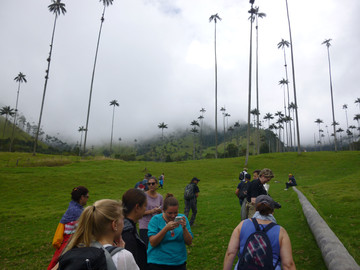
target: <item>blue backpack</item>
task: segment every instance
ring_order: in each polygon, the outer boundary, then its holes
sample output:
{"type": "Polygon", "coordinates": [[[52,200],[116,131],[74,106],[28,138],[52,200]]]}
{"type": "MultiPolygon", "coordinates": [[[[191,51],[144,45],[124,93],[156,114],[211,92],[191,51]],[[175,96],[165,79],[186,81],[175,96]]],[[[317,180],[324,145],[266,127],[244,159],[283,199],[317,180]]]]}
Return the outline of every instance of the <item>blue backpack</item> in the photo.
{"type": "Polygon", "coordinates": [[[280,256],[274,267],[273,262],[273,253],[271,243],[269,238],[267,234],[268,231],[275,226],[280,226],[275,223],[271,223],[267,225],[264,229],[261,229],[256,219],[252,217],[252,221],[255,227],[256,231],[250,235],[247,239],[244,247],[243,252],[238,254],[239,260],[237,270],[255,270],[262,269],[266,270],[275,269],[278,264],[280,260],[280,256]]]}

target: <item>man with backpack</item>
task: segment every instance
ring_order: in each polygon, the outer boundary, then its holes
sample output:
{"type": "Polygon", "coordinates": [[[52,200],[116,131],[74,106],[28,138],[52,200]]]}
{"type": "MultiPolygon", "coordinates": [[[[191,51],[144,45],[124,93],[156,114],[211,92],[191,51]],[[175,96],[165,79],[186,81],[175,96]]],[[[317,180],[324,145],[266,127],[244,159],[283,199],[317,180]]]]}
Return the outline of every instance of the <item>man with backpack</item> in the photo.
{"type": "MultiPolygon", "coordinates": [[[[246,174],[245,177],[245,181],[240,181],[235,192],[236,196],[239,198],[239,202],[241,207],[241,211],[242,215],[241,216],[243,217],[243,211],[245,214],[247,192],[248,186],[250,184],[251,176],[250,174],[246,174]]],[[[243,218],[241,219],[243,220],[243,218]]]]}
{"type": "Polygon", "coordinates": [[[200,191],[198,185],[200,179],[193,177],[191,181],[185,188],[184,195],[184,199],[185,205],[184,214],[185,214],[187,218],[189,215],[190,209],[192,210],[192,214],[191,218],[189,222],[191,227],[194,224],[197,212],[197,198],[199,194],[200,191]]]}
{"type": "Polygon", "coordinates": [[[223,270],[228,270],[232,269],[234,260],[237,254],[239,259],[234,269],[243,270],[250,269],[254,270],[258,269],[269,270],[295,270],[296,268],[292,255],[292,251],[290,239],[285,229],[276,223],[273,213],[275,208],[277,208],[276,203],[269,195],[261,195],[256,198],[256,212],[253,218],[244,220],[235,228],[230,239],[224,260],[223,270]]]}

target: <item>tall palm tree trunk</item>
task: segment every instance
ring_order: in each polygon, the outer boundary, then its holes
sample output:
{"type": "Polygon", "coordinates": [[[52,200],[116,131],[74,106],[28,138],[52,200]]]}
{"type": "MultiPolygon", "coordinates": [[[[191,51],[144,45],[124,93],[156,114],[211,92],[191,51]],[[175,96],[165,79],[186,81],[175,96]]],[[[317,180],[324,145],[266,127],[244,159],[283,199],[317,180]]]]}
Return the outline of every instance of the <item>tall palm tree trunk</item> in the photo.
{"type": "Polygon", "coordinates": [[[11,139],[9,150],[10,153],[12,150],[13,143],[14,139],[14,134],[16,122],[17,114],[18,101],[20,88],[20,84],[21,82],[19,81],[18,89],[17,91],[17,95],[15,111],[14,119],[13,123],[11,139]]]}
{"type": "Polygon", "coordinates": [[[256,141],[257,149],[257,151],[254,151],[254,154],[260,154],[260,142],[259,123],[259,113],[260,115],[259,106],[259,98],[258,73],[258,16],[256,16],[256,107],[258,114],[257,112],[256,121],[256,139],[253,141],[256,141]]]}
{"type": "Polygon", "coordinates": [[[83,131],[81,131],[81,136],[79,148],[79,157],[81,154],[81,147],[82,143],[83,131]]]}
{"type": "MultiPolygon", "coordinates": [[[[290,102],[289,85],[288,83],[286,84],[287,90],[287,108],[288,110],[285,109],[285,117],[287,111],[289,118],[290,116],[290,107],[289,109],[290,102]]],[[[286,56],[285,47],[284,50],[284,65],[285,69],[286,81],[288,82],[288,74],[287,67],[286,56]]],[[[289,119],[289,123],[290,139],[290,148],[293,148],[292,137],[291,121],[289,119]]],[[[295,141],[294,142],[295,144],[295,141]]]]}
{"type": "Polygon", "coordinates": [[[217,120],[217,58],[216,41],[216,20],[214,24],[215,24],[214,41],[215,59],[215,156],[216,160],[218,156],[218,137],[217,120]]]}
{"type": "Polygon", "coordinates": [[[327,46],[328,57],[329,71],[330,85],[331,99],[332,111],[333,125],[334,137],[335,153],[337,150],[337,144],[336,131],[336,127],[335,122],[336,124],[335,118],[334,107],[333,94],[332,81],[331,68],[330,55],[329,51],[329,47],[327,46]]]}
{"type": "MultiPolygon", "coordinates": [[[[247,166],[248,162],[249,155],[250,139],[250,121],[251,101],[251,84],[252,72],[251,74],[252,68],[252,27],[253,21],[251,16],[250,23],[250,46],[249,65],[249,80],[248,99],[248,113],[247,122],[248,120],[247,127],[247,144],[246,151],[245,166],[247,166]]],[[[253,8],[251,4],[251,6],[251,11],[253,8]]],[[[253,16],[253,13],[250,15],[253,16]]]]}
{"type": "Polygon", "coordinates": [[[301,146],[300,142],[299,125],[298,110],[297,101],[296,88],[295,75],[295,69],[293,48],[293,44],[291,32],[290,16],[289,15],[288,3],[287,0],[285,0],[286,4],[287,15],[289,31],[290,44],[291,54],[292,71],[293,83],[294,98],[295,108],[296,122],[297,142],[298,154],[301,154],[301,146]]]}
{"type": "Polygon", "coordinates": [[[112,147],[113,137],[113,133],[114,119],[115,105],[113,107],[112,123],[111,135],[110,148],[110,157],[112,153],[112,147]]]}
{"type": "Polygon", "coordinates": [[[54,37],[56,26],[57,19],[58,15],[56,13],[55,17],[54,22],[52,35],[50,47],[49,56],[47,60],[48,62],[48,66],[46,72],[44,88],[43,93],[41,106],[38,124],[34,141],[33,155],[35,155],[36,154],[38,138],[40,130],[42,117],[43,110],[46,92],[48,79],[49,77],[50,68],[52,53],[54,37]]]}
{"type": "Polygon", "coordinates": [[[97,59],[98,52],[100,39],[101,35],[102,28],[104,20],[105,8],[105,4],[104,6],[103,12],[102,14],[100,27],[98,35],[97,45],[96,50],[94,62],[92,74],[90,89],[89,100],[88,107],[86,124],[85,131],[84,141],[83,150],[83,154],[87,153],[86,152],[87,135],[88,129],[89,119],[91,103],[93,87],[94,78],[95,74],[97,59]]]}

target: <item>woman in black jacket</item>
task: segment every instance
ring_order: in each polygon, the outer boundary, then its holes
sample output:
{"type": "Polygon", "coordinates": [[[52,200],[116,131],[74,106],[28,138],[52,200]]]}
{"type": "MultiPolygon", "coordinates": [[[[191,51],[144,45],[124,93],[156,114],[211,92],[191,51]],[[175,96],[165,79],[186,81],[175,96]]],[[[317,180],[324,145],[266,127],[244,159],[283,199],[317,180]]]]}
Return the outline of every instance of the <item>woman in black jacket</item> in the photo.
{"type": "Polygon", "coordinates": [[[147,201],[145,193],[141,190],[133,188],[125,192],[122,198],[125,219],[124,220],[124,227],[122,233],[122,237],[125,243],[125,248],[132,253],[134,257],[137,264],[141,270],[147,270],[147,246],[140,238],[136,226],[136,224],[140,218],[141,219],[144,214],[147,205],[147,201]]]}

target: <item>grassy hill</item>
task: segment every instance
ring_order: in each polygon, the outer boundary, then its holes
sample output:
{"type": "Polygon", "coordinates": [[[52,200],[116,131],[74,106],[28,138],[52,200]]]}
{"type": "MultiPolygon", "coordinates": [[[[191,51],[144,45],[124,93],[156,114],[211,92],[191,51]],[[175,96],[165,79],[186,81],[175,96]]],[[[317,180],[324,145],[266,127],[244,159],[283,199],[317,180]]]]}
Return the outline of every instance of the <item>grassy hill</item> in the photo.
{"type": "MultiPolygon", "coordinates": [[[[73,157],[38,155],[34,159],[30,154],[0,153],[0,194],[1,198],[0,211],[0,240],[2,244],[0,248],[0,269],[44,269],[50,261],[54,251],[50,244],[58,222],[69,204],[71,188],[78,185],[86,185],[90,191],[89,205],[99,199],[105,198],[120,199],[123,193],[144,177],[144,169],[157,176],[165,171],[165,180],[164,189],[159,191],[163,196],[168,192],[172,193],[180,200],[180,212],[183,212],[183,189],[194,175],[201,179],[199,184],[200,192],[196,225],[192,230],[195,237],[192,246],[188,248],[188,269],[221,269],[224,256],[232,231],[240,220],[240,207],[234,192],[238,182],[238,175],[244,163],[244,158],[215,159],[166,163],[154,162],[128,162],[116,160],[83,160],[73,157]]],[[[288,173],[294,173],[300,189],[319,212],[358,263],[360,263],[360,247],[359,236],[360,217],[357,213],[360,206],[359,198],[360,192],[360,152],[320,152],[304,153],[299,156],[295,153],[269,154],[250,156],[248,166],[250,171],[267,167],[274,171],[275,177],[270,183],[270,193],[283,207],[275,212],[276,219],[288,232],[292,242],[294,259],[298,269],[326,269],[319,250],[305,220],[296,193],[291,190],[284,191],[288,173]]]]}

